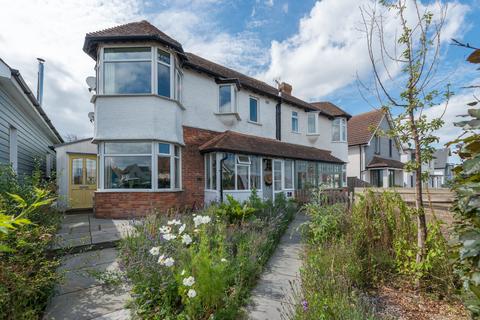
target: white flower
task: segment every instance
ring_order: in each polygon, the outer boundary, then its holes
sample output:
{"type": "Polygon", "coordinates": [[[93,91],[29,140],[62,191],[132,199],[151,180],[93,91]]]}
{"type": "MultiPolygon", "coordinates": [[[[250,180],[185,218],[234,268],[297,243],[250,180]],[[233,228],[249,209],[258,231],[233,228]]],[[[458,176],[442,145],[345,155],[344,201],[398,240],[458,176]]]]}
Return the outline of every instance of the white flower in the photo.
{"type": "Polygon", "coordinates": [[[221,262],[227,262],[227,259],[223,258],[222,257],[221,262]]]}
{"type": "Polygon", "coordinates": [[[175,235],[168,233],[167,233],[163,235],[163,238],[168,241],[175,239],[176,237],[175,235]]]}
{"type": "Polygon", "coordinates": [[[160,233],[166,234],[164,233],[170,233],[171,231],[171,227],[167,226],[163,226],[159,228],[160,233]]]}
{"type": "Polygon", "coordinates": [[[186,245],[188,245],[192,242],[192,238],[187,234],[184,234],[182,237],[182,243],[186,245]]]}
{"type": "Polygon", "coordinates": [[[208,216],[202,216],[198,215],[200,216],[195,216],[193,219],[195,227],[196,228],[200,225],[205,224],[209,224],[207,223],[211,222],[211,218],[208,216]]]}
{"type": "Polygon", "coordinates": [[[186,226],[184,223],[183,225],[179,227],[178,233],[181,234],[182,234],[186,227],[186,226]]]}
{"type": "Polygon", "coordinates": [[[193,289],[189,289],[187,293],[187,296],[190,298],[194,298],[197,294],[195,290],[193,289]]]}
{"type": "Polygon", "coordinates": [[[179,220],[174,219],[169,221],[166,223],[169,225],[180,225],[181,223],[181,221],[179,220]]]}
{"type": "Polygon", "coordinates": [[[202,219],[203,224],[207,224],[211,222],[211,217],[209,216],[203,216],[202,219]]]}
{"type": "Polygon", "coordinates": [[[186,274],[186,270],[183,269],[181,273],[182,276],[186,274]]]}
{"type": "Polygon", "coordinates": [[[175,261],[174,260],[174,259],[170,257],[165,259],[163,264],[168,267],[169,267],[173,266],[175,261]]]}
{"type": "Polygon", "coordinates": [[[189,276],[191,277],[185,278],[183,280],[183,285],[190,287],[195,283],[195,280],[193,276],[189,276]]]}
{"type": "Polygon", "coordinates": [[[165,260],[165,255],[161,255],[158,259],[157,261],[158,263],[163,265],[165,260]]]}
{"type": "Polygon", "coordinates": [[[160,247],[152,247],[149,251],[150,254],[154,256],[159,255],[160,251],[160,247]]]}

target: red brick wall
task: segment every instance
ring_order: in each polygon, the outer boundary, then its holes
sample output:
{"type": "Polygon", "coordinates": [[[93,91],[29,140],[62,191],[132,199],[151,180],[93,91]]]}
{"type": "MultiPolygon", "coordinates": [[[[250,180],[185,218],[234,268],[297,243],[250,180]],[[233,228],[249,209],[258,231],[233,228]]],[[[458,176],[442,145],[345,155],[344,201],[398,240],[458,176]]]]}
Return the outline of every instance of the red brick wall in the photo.
{"type": "Polygon", "coordinates": [[[187,208],[197,208],[203,206],[204,196],[204,161],[203,156],[197,149],[207,141],[213,138],[218,132],[188,127],[183,127],[183,132],[185,145],[182,149],[182,186],[183,190],[178,192],[96,192],[94,199],[94,208],[96,217],[105,218],[128,218],[148,215],[156,211],[164,212],[172,208],[184,209],[187,208]]]}

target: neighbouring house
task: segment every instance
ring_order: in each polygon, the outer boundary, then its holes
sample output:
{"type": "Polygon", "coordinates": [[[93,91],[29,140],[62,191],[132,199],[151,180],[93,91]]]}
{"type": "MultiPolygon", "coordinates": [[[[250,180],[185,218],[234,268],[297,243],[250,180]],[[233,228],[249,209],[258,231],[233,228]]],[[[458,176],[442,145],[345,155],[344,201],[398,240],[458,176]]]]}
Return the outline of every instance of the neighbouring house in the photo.
{"type": "MultiPolygon", "coordinates": [[[[281,193],[294,198],[297,191],[322,183],[332,187],[344,187],[346,183],[347,141],[347,121],[351,116],[329,102],[309,103],[292,95],[292,86],[286,83],[273,86],[185,51],[181,44],[146,21],[140,21],[86,34],[83,50],[95,61],[96,80],[95,93],[92,99],[94,106],[94,142],[98,147],[98,182],[93,204],[96,216],[120,217],[146,215],[155,208],[162,210],[171,208],[198,207],[213,201],[221,201],[229,194],[240,200],[246,200],[254,189],[263,199],[273,199],[281,193]]],[[[78,157],[69,157],[70,166],[78,157]]]]}
{"type": "MultiPolygon", "coordinates": [[[[445,187],[447,182],[452,179],[453,175],[452,171],[453,167],[453,164],[449,163],[449,157],[451,156],[451,152],[449,148],[436,149],[433,155],[433,159],[427,164],[422,164],[422,172],[428,172],[428,187],[433,188],[440,188],[445,187]]],[[[416,179],[416,174],[413,172],[408,172],[404,171],[404,186],[412,188],[415,187],[416,179]]],[[[415,156],[414,150],[410,148],[404,148],[404,152],[402,155],[402,162],[406,163],[407,161],[414,160],[415,156]]]]}
{"type": "MultiPolygon", "coordinates": [[[[54,168],[55,160],[55,153],[51,146],[63,142],[62,138],[53,125],[41,106],[41,97],[43,85],[43,74],[40,73],[39,82],[39,90],[37,94],[38,100],[23,79],[19,71],[11,68],[0,58],[0,164],[10,164],[15,172],[20,176],[31,173],[37,162],[41,170],[49,177],[54,168]]],[[[40,60],[40,70],[43,70],[43,61],[40,60]]]]}
{"type": "Polygon", "coordinates": [[[348,122],[348,154],[347,177],[355,177],[376,187],[391,187],[403,185],[403,168],[404,164],[401,161],[402,147],[398,140],[390,137],[385,134],[391,127],[392,122],[390,114],[382,110],[372,111],[353,116],[348,122]]]}

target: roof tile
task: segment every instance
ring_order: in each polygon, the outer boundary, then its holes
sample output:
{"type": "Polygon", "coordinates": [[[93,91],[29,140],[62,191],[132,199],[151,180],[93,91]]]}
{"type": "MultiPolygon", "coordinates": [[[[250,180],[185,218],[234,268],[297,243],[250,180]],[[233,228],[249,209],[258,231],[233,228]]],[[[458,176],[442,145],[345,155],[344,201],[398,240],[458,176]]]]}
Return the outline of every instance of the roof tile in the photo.
{"type": "Polygon", "coordinates": [[[348,128],[347,132],[348,136],[348,146],[367,144],[371,139],[374,133],[369,129],[372,127],[376,127],[379,125],[385,114],[384,111],[380,109],[381,110],[375,110],[357,115],[352,117],[348,122],[348,128]]]}
{"type": "Polygon", "coordinates": [[[318,110],[331,117],[337,117],[344,116],[348,118],[351,118],[352,116],[343,110],[341,108],[330,102],[325,101],[323,102],[315,102],[309,103],[312,105],[318,110]]]}

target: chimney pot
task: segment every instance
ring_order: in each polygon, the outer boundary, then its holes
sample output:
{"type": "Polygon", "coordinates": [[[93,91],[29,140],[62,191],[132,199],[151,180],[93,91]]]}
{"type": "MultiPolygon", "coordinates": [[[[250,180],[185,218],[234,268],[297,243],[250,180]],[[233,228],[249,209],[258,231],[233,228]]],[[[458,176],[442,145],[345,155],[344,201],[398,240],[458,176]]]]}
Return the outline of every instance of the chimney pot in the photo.
{"type": "Polygon", "coordinates": [[[281,82],[278,86],[278,90],[282,93],[287,93],[285,94],[291,95],[292,93],[292,85],[289,84],[285,82],[281,82]]]}

